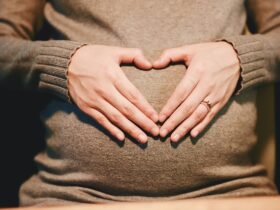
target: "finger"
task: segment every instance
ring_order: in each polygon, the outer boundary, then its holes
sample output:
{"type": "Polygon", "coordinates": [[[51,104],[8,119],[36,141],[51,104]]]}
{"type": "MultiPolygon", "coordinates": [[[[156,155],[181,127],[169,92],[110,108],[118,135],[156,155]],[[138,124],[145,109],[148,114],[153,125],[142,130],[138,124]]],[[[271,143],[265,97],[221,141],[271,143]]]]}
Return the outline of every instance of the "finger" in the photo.
{"type": "Polygon", "coordinates": [[[193,128],[192,129],[190,133],[192,137],[195,137],[199,135],[207,126],[212,120],[219,111],[221,109],[221,105],[220,104],[216,104],[216,105],[211,108],[211,109],[202,121],[193,128]]]}
{"type": "MultiPolygon", "coordinates": [[[[195,127],[191,130],[191,136],[194,137],[198,136],[207,126],[212,120],[215,116],[226,103],[227,103],[231,96],[231,91],[227,91],[227,93],[224,97],[224,98],[219,101],[221,102],[215,101],[214,101],[212,106],[213,106],[210,111],[207,115],[202,122],[201,122],[195,127]]],[[[211,102],[211,98],[214,98],[214,95],[218,95],[216,94],[211,95],[213,96],[209,96],[211,102]]],[[[232,89],[233,88],[229,86],[228,89],[232,89]]]]}
{"type": "Polygon", "coordinates": [[[159,58],[155,61],[154,60],[153,67],[156,68],[163,68],[168,65],[172,62],[187,61],[188,59],[188,53],[186,47],[177,47],[179,48],[175,48],[164,50],[164,51],[159,58]]]}
{"type": "Polygon", "coordinates": [[[121,48],[120,55],[121,63],[133,63],[138,67],[142,69],[151,69],[152,67],[152,65],[143,54],[142,50],[141,50],[137,48],[121,48]]]}
{"type": "Polygon", "coordinates": [[[207,85],[206,85],[201,82],[199,82],[195,89],[192,92],[188,97],[176,110],[165,122],[160,129],[160,134],[163,138],[164,137],[176,127],[192,113],[200,103],[209,93],[209,91],[207,85]]]}
{"type": "Polygon", "coordinates": [[[189,71],[187,71],[184,77],[178,85],[175,90],[162,109],[159,114],[159,120],[160,122],[164,122],[166,118],[170,116],[174,111],[189,95],[198,83],[198,77],[194,75],[191,70],[189,71]]]}
{"type": "Polygon", "coordinates": [[[149,118],[144,114],[121,94],[119,93],[117,89],[113,88],[110,93],[110,95],[104,96],[105,99],[118,110],[126,117],[137,125],[139,126],[146,131],[153,134],[156,137],[159,133],[159,129],[157,125],[149,118]]]}
{"type": "Polygon", "coordinates": [[[92,108],[89,108],[83,111],[95,120],[102,126],[106,129],[114,136],[119,140],[122,141],[124,141],[125,137],[123,132],[118,128],[111,123],[102,113],[92,108]]]}
{"type": "Polygon", "coordinates": [[[171,141],[176,142],[182,137],[186,134],[206,116],[208,112],[208,108],[204,105],[202,104],[201,103],[191,115],[190,117],[183,121],[183,123],[177,127],[171,136],[171,141]]]}
{"type": "Polygon", "coordinates": [[[130,121],[114,107],[109,103],[105,100],[101,100],[100,103],[101,106],[97,109],[100,111],[115,125],[116,125],[131,136],[141,143],[146,143],[147,141],[147,135],[138,127],[130,121]]]}
{"type": "Polygon", "coordinates": [[[158,114],[156,111],[150,104],[142,94],[129,80],[124,73],[120,70],[119,79],[115,82],[115,86],[120,93],[125,97],[133,104],[142,112],[148,117],[154,121],[155,122],[159,121],[158,120],[158,114]]]}

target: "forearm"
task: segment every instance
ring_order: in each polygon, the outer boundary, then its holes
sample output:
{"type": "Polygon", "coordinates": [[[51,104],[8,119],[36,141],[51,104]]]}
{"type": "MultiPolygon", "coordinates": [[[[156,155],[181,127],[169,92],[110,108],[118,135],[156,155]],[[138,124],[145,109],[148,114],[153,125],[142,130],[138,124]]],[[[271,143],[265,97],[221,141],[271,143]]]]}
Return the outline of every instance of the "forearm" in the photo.
{"type": "Polygon", "coordinates": [[[280,49],[278,35],[276,34],[280,34],[280,29],[270,34],[261,34],[245,35],[235,36],[229,37],[222,39],[232,44],[237,52],[240,61],[241,69],[241,79],[237,88],[236,94],[239,94],[245,90],[262,84],[270,82],[279,80],[280,71],[279,73],[280,49]]]}
{"type": "Polygon", "coordinates": [[[222,38],[232,44],[236,50],[241,64],[241,76],[239,86],[237,89],[237,95],[248,88],[251,88],[267,82],[275,81],[279,80],[280,74],[279,70],[280,62],[280,13],[279,15],[280,7],[280,1],[276,0],[268,0],[264,1],[260,0],[246,0],[246,7],[248,15],[248,28],[252,34],[239,35],[228,37],[224,37],[222,38]]]}
{"type": "Polygon", "coordinates": [[[70,41],[35,41],[25,40],[7,36],[2,36],[0,39],[0,84],[9,88],[29,90],[40,90],[47,91],[59,96],[60,98],[68,100],[66,73],[67,67],[71,56],[75,50],[83,44],[70,41]]]}

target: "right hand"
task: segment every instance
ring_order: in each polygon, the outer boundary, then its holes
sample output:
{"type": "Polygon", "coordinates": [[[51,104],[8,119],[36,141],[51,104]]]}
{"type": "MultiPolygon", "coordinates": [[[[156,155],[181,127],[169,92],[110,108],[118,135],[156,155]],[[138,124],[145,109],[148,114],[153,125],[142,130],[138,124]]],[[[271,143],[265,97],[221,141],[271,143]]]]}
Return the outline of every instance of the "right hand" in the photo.
{"type": "Polygon", "coordinates": [[[123,130],[141,143],[147,143],[147,136],[142,129],[156,136],[159,134],[159,129],[156,123],[158,120],[158,114],[139,91],[128,79],[120,67],[121,63],[133,63],[138,67],[142,69],[149,69],[153,66],[144,56],[140,50],[136,48],[128,48],[114,47],[99,45],[86,45],[77,50],[73,56],[67,72],[68,88],[71,98],[80,109],[95,120],[110,132],[113,136],[122,141],[125,137],[123,130]]]}

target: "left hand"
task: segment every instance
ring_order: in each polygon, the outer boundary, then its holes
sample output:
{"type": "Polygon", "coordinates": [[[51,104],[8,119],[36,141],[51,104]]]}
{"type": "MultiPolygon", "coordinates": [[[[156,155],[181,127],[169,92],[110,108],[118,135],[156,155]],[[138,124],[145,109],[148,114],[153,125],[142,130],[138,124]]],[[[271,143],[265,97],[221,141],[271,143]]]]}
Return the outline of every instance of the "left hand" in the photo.
{"type": "Polygon", "coordinates": [[[175,129],[171,136],[171,141],[176,142],[182,137],[190,131],[191,136],[195,137],[204,130],[205,127],[210,123],[213,118],[226,103],[232,95],[236,87],[240,74],[240,64],[236,52],[230,44],[224,41],[213,42],[190,45],[165,50],[158,60],[153,63],[153,68],[163,68],[170,64],[170,62],[176,62],[183,61],[188,68],[187,69],[186,73],[165,105],[159,113],[159,121],[164,123],[160,129],[160,136],[164,137],[169,133],[175,129]],[[207,100],[211,106],[207,108],[207,104],[200,103],[207,100]]]}

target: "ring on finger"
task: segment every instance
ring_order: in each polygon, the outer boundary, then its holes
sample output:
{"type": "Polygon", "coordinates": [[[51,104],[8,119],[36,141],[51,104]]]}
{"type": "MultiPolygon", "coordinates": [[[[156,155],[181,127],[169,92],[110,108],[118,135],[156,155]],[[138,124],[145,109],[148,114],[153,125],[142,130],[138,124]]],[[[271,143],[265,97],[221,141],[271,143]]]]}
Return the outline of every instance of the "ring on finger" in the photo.
{"type": "Polygon", "coordinates": [[[210,109],[211,110],[212,105],[209,100],[202,100],[204,101],[200,102],[200,104],[204,105],[209,113],[210,109]]]}

